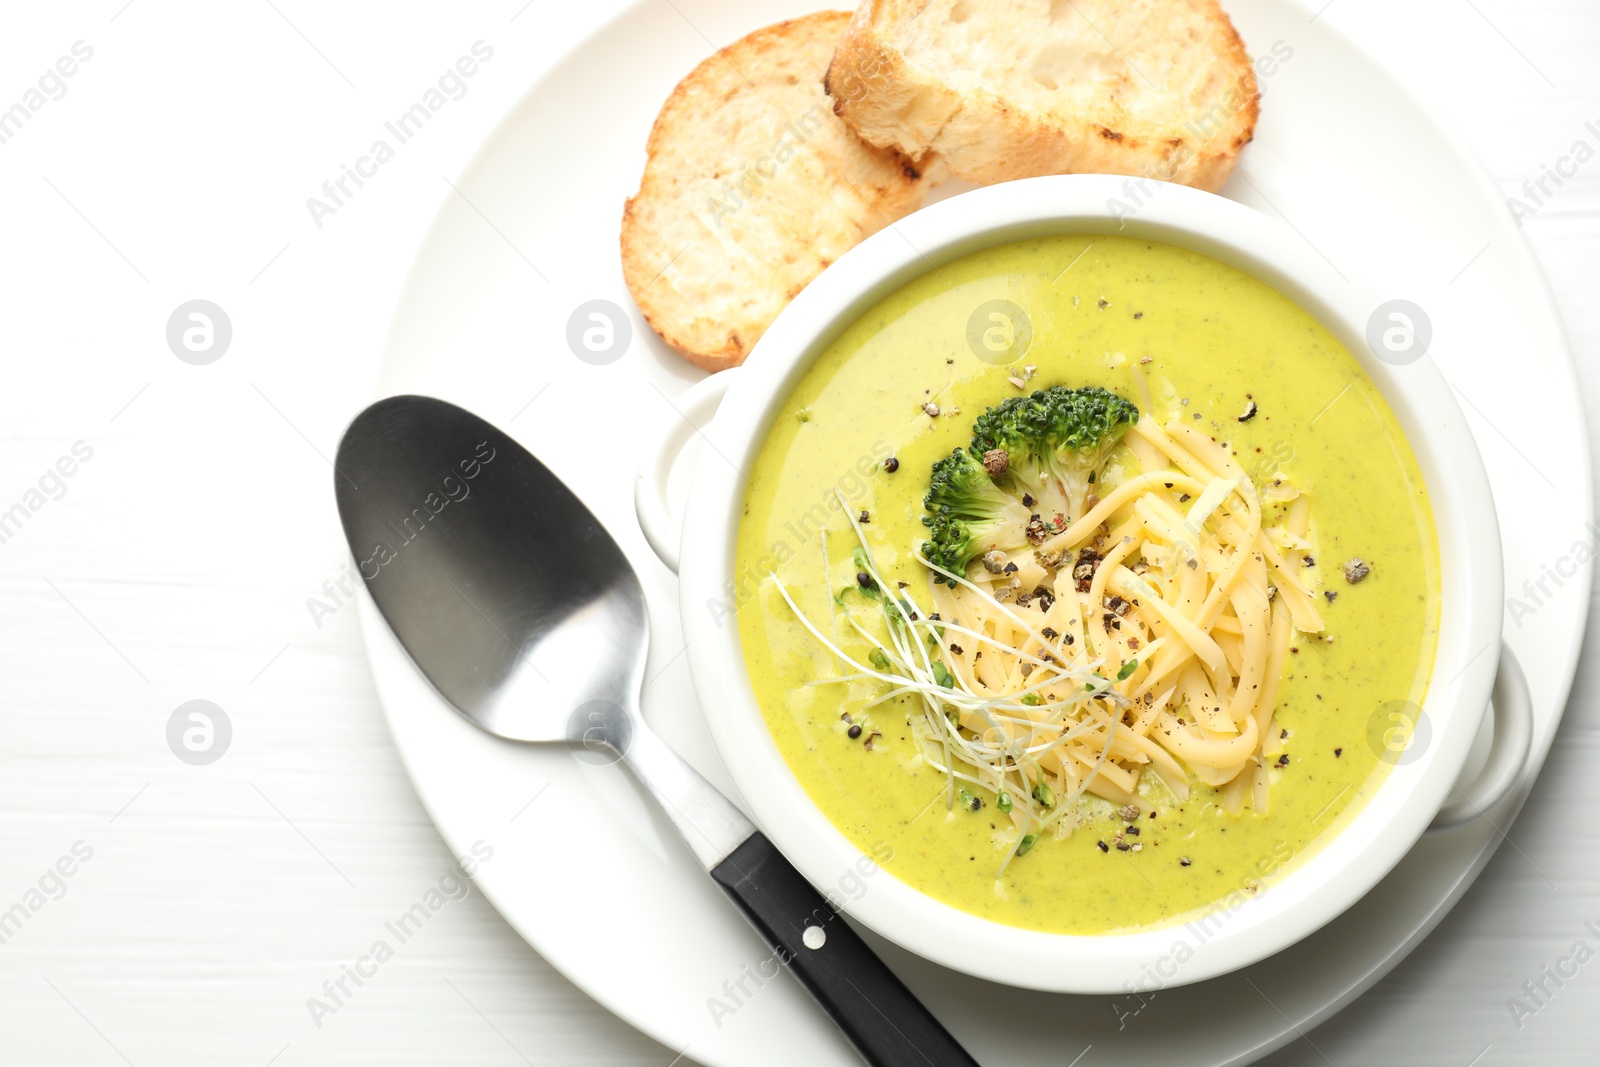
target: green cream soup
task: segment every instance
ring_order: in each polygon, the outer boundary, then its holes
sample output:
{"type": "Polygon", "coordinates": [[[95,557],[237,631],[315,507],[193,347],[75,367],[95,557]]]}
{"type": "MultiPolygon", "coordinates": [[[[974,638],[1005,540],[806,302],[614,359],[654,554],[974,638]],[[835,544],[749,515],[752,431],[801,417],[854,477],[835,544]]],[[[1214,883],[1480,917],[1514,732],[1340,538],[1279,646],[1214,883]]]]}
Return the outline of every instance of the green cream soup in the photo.
{"type": "MultiPolygon", "coordinates": [[[[947,264],[885,299],[837,337],[780,408],[752,471],[740,527],[732,598],[749,674],[766,722],[795,776],[839,830],[903,882],[954,907],[994,921],[1052,933],[1100,933],[1172,923],[1261,889],[1342,826],[1379,786],[1399,713],[1421,704],[1433,659],[1439,604],[1438,550],[1424,481],[1391,412],[1351,355],[1309,315],[1263,283],[1197,253],[1124,237],[1057,237],[1004,245],[947,264]],[[1070,836],[1048,833],[996,875],[1018,832],[990,803],[975,812],[946,804],[946,778],[921,760],[910,698],[861,709],[884,691],[877,683],[806,684],[845,671],[794,616],[767,575],[774,572],[809,618],[828,633],[835,591],[854,580],[854,537],[838,500],[870,520],[863,528],[886,581],[903,581],[926,602],[928,574],[910,553],[925,537],[922,503],[931,463],[968,442],[974,417],[1019,390],[1009,379],[1030,364],[1037,369],[1027,387],[1101,385],[1145,405],[1134,378],[1143,373],[1157,421],[1184,418],[1226,446],[1258,484],[1280,475],[1310,495],[1315,554],[1325,635],[1294,635],[1266,754],[1272,764],[1269,813],[1225,814],[1217,791],[1197,783],[1181,804],[1149,773],[1141,780],[1139,832],[1137,850],[1106,847],[1124,825],[1109,804],[1087,797],[1070,836]],[[1355,556],[1371,563],[1370,577],[1350,585],[1340,565],[1355,556]],[[1001,300],[1024,310],[1031,328],[1007,328],[1001,300]],[[1014,363],[992,352],[1022,338],[1028,348],[1014,363]],[[845,712],[866,729],[851,739],[845,712]],[[1239,422],[1253,400],[1257,415],[1239,422]]],[[[841,645],[864,660],[867,645],[842,636],[841,645]]]]}

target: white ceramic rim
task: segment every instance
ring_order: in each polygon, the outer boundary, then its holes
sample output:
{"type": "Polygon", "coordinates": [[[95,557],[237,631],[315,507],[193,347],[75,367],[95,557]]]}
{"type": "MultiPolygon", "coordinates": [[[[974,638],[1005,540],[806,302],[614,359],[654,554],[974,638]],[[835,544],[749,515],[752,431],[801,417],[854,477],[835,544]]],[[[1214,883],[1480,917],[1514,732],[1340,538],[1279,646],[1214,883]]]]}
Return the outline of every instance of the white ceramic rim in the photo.
{"type": "Polygon", "coordinates": [[[1431,497],[1439,540],[1443,604],[1435,665],[1422,713],[1433,729],[1428,748],[1418,758],[1394,767],[1372,800],[1331,840],[1271,887],[1230,909],[1219,927],[1198,938],[1177,927],[1093,936],[1048,934],[991,922],[937,901],[892,877],[876,877],[864,895],[843,905],[847,915],[917,955],[986,980],[1052,992],[1103,994],[1149,987],[1153,967],[1170,958],[1180,938],[1188,954],[1175,975],[1160,975],[1161,986],[1192,983],[1248,965],[1298,942],[1355,903],[1398,862],[1426,829],[1460,772],[1487,705],[1500,637],[1503,582],[1497,522],[1487,477],[1465,419],[1430,356],[1399,367],[1375,358],[1365,341],[1367,320],[1380,301],[1359,283],[1343,279],[1290,227],[1225,198],[1166,184],[1134,214],[1119,219],[1113,205],[1128,203],[1125,177],[1081,175],[1036,178],[975,190],[929,206],[863,242],[822,273],[775,321],[742,368],[706,434],[707,442],[695,469],[682,537],[681,610],[691,674],[715,742],[749,810],[767,835],[814,885],[833,886],[863,855],[808,798],[768,731],[748,680],[737,629],[708,609],[731,576],[744,479],[763,441],[774,409],[838,333],[883,297],[936,266],[986,247],[1049,234],[1115,234],[1155,240],[1201,252],[1261,279],[1317,318],[1357,358],[1389,404],[1412,446],[1431,497]]]}

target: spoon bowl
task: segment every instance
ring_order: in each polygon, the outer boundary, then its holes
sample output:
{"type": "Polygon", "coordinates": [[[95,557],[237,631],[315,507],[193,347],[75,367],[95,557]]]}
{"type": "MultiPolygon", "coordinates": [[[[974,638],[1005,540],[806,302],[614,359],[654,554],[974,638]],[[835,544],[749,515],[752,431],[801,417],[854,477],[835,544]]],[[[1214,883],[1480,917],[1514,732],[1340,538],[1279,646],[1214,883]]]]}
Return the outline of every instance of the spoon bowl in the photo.
{"type": "Polygon", "coordinates": [[[492,734],[516,741],[626,745],[627,716],[590,718],[599,706],[629,709],[640,691],[649,634],[642,588],[625,555],[585,506],[540,462],[489,424],[452,404],[426,397],[398,396],[373,404],[352,423],[338,449],[336,495],[348,540],[370,595],[404,647],[452,707],[492,734]],[[557,543],[539,544],[538,531],[559,531],[557,543]]]}

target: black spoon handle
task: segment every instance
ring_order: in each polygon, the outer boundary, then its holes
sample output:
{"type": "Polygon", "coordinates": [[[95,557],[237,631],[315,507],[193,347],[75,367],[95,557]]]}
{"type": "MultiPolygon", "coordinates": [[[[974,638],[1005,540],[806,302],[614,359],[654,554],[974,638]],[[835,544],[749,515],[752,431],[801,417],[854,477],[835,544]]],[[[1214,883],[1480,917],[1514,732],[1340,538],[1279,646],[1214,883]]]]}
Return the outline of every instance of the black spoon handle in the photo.
{"type": "Polygon", "coordinates": [[[978,1067],[970,1056],[808,881],[791,865],[763,834],[757,831],[711,870],[711,874],[871,1067],[978,1067]]]}

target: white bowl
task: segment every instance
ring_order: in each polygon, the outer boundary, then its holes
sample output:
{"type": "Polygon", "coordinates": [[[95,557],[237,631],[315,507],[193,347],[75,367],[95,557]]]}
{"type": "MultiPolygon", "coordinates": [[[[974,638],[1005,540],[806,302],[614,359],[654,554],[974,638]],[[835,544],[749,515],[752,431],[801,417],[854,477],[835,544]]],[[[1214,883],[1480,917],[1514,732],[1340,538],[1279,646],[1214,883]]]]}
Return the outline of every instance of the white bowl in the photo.
{"type": "MultiPolygon", "coordinates": [[[[716,742],[749,811],[774,843],[814,885],[827,890],[865,859],[810,800],[772,739],[747,677],[737,625],[711,608],[732,575],[745,482],[738,472],[752,467],[777,407],[839,332],[886,295],[943,263],[993,245],[1052,234],[1114,234],[1146,238],[1198,251],[1264,281],[1320,321],[1358,360],[1386,399],[1410,441],[1433,503],[1442,569],[1442,609],[1436,659],[1422,714],[1427,740],[1395,765],[1375,795],[1332,839],[1257,894],[1238,893],[1206,922],[1092,936],[1041,933],[989,921],[930,898],[884,872],[872,877],[860,898],[835,901],[851,918],[924,958],[988,980],[1056,992],[1108,993],[1184,984],[1240,968],[1294,944],[1348,908],[1384,876],[1430,826],[1461,772],[1484,717],[1498,658],[1505,665],[1496,692],[1498,742],[1490,767],[1444,820],[1456,823],[1488,808],[1517,779],[1531,716],[1515,663],[1491,653],[1501,645],[1502,569],[1495,513],[1480,456],[1450,389],[1429,357],[1396,366],[1373,355],[1365,336],[1379,301],[1359,285],[1343,280],[1290,228],[1225,198],[1165,184],[1130,216],[1124,177],[1065,176],[1031,179],[973,191],[929,206],[861,244],[823,272],[774,322],[741,370],[700,383],[685,400],[690,418],[698,422],[727,390],[705,436],[682,526],[681,611],[693,681],[716,742]]],[[[666,471],[688,430],[680,427],[641,477],[640,514],[647,536],[664,559],[674,563],[680,530],[662,505],[666,471]]]]}

